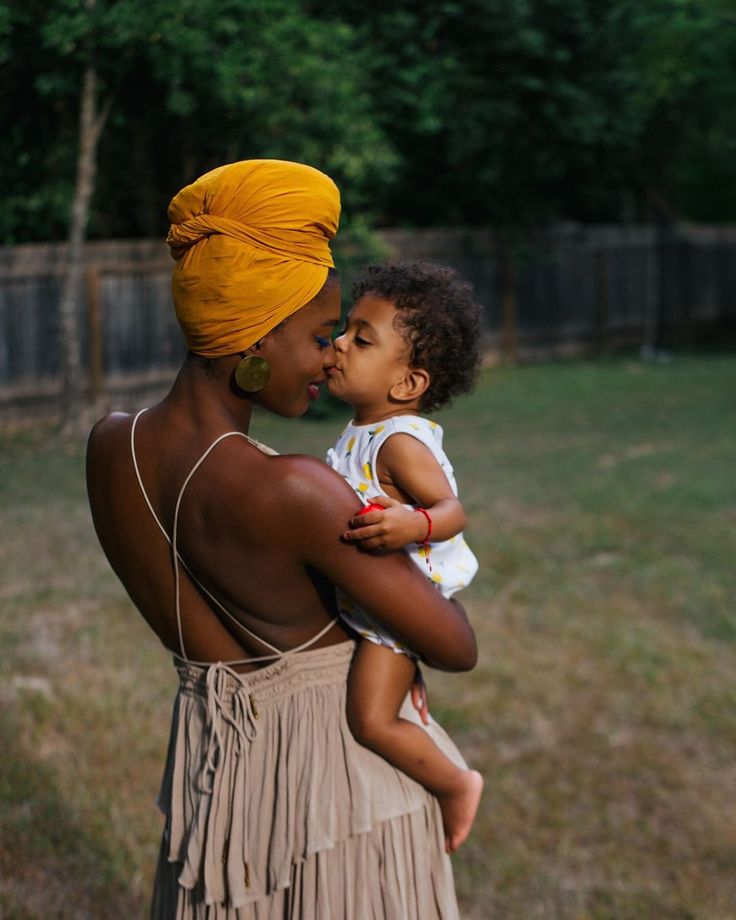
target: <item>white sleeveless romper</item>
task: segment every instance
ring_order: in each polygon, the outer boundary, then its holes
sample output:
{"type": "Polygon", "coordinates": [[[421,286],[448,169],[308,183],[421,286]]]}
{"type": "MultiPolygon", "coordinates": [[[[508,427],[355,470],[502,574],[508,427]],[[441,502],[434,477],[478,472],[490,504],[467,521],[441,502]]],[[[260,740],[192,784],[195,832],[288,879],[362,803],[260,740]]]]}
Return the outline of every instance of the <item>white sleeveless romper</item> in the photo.
{"type": "MultiPolygon", "coordinates": [[[[386,494],[376,474],[378,454],[385,443],[393,434],[404,433],[417,439],[429,449],[445,474],[455,495],[458,491],[452,466],[442,447],[443,429],[435,422],[420,416],[404,415],[391,418],[379,423],[364,425],[349,423],[327,455],[327,463],[345,478],[364,504],[373,495],[386,494]]],[[[435,584],[446,598],[470,584],[478,569],[478,562],[461,533],[448,540],[429,543],[429,551],[422,545],[405,547],[405,551],[415,563],[435,584]]],[[[363,638],[413,657],[412,652],[340,589],[336,593],[340,615],[363,638]]]]}

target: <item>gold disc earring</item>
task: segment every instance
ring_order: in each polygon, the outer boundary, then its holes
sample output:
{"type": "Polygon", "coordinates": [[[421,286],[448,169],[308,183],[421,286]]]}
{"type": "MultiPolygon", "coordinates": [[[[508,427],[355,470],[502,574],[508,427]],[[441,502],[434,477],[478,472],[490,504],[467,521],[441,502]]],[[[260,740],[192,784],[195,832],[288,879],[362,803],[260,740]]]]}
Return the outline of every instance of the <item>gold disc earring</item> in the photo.
{"type": "Polygon", "coordinates": [[[270,377],[271,369],[267,360],[257,355],[244,355],[235,370],[235,381],[240,390],[247,394],[259,392],[265,385],[270,377]]]}

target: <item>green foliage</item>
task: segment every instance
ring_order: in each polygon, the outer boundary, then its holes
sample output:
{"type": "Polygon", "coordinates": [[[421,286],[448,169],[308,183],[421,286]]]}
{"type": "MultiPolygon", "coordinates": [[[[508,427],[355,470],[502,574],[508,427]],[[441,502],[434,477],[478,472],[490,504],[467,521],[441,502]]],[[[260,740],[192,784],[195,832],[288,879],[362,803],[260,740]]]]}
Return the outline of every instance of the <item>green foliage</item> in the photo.
{"type": "MultiPolygon", "coordinates": [[[[356,0],[325,0],[324,9],[360,24],[363,41],[375,45],[371,75],[377,118],[396,144],[401,159],[396,181],[385,188],[384,209],[391,219],[420,224],[475,223],[516,227],[562,217],[592,220],[645,217],[653,199],[689,216],[701,195],[719,198],[721,182],[711,177],[709,190],[707,170],[717,165],[718,179],[734,178],[734,138],[736,30],[728,28],[727,0],[658,0],[643,5],[635,0],[476,0],[436,3],[420,9],[408,0],[372,6],[369,12],[356,0]],[[691,142],[700,144],[699,157],[691,142]]],[[[727,217],[722,208],[700,209],[699,216],[727,217]]]]}
{"type": "Polygon", "coordinates": [[[78,96],[83,65],[94,62],[98,74],[100,104],[112,97],[112,115],[101,144],[99,185],[91,226],[92,235],[163,234],[167,202],[180,186],[219,163],[250,157],[270,157],[303,160],[329,172],[343,188],[346,209],[369,210],[373,187],[394,168],[395,155],[369,111],[371,102],[361,77],[367,51],[356,46],[353,28],[345,23],[310,18],[295,0],[221,0],[217,2],[153,0],[145,5],[130,0],[100,1],[91,9],[77,0],[55,0],[42,18],[34,8],[22,13],[8,6],[5,30],[24,52],[2,66],[0,74],[13,89],[0,104],[2,123],[17,125],[16,137],[0,145],[0,167],[14,188],[15,202],[0,224],[0,237],[9,242],[23,238],[53,238],[64,234],[55,216],[54,182],[59,177],[68,202],[74,177],[78,96]],[[40,155],[33,141],[38,124],[49,131],[40,155]],[[40,188],[46,212],[40,220],[33,197],[40,188]],[[34,161],[24,167],[29,151],[34,161]]]}
{"type": "Polygon", "coordinates": [[[662,214],[702,220],[734,220],[736,213],[736,14],[731,0],[437,0],[419,6],[411,0],[380,0],[367,6],[358,0],[157,0],[97,0],[92,6],[82,0],[0,0],[0,75],[5,91],[0,99],[0,176],[8,193],[0,220],[0,241],[63,238],[75,172],[80,81],[85,63],[97,68],[100,104],[114,102],[99,152],[99,181],[90,228],[92,236],[159,235],[166,231],[165,210],[172,193],[195,176],[222,162],[258,156],[304,160],[329,172],[342,188],[347,221],[361,217],[375,224],[491,224],[511,229],[561,218],[589,220],[645,219],[662,214]]]}
{"type": "Polygon", "coordinates": [[[736,213],[736,185],[733,180],[736,158],[736,9],[730,0],[656,0],[640,7],[639,14],[643,38],[637,51],[635,65],[640,79],[633,100],[647,120],[642,141],[642,168],[654,189],[668,196],[674,212],[696,220],[733,220],[736,213]]]}
{"type": "Polygon", "coordinates": [[[4,4],[0,4],[0,65],[5,64],[10,57],[11,51],[11,47],[10,38],[12,30],[11,16],[9,8],[4,4]]]}

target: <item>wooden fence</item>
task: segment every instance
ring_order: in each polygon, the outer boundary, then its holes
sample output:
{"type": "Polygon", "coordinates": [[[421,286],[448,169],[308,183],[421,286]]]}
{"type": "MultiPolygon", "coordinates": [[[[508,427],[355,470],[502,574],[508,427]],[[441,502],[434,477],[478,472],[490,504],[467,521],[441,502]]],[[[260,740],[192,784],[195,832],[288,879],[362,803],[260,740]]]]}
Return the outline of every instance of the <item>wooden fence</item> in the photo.
{"type": "Polygon", "coordinates": [[[452,265],[473,283],[479,300],[484,304],[486,327],[491,343],[508,357],[553,357],[583,350],[603,350],[619,346],[660,347],[696,343],[732,334],[736,323],[736,227],[681,226],[676,228],[617,226],[565,226],[534,234],[506,247],[491,230],[463,230],[385,231],[384,236],[393,250],[409,258],[429,258],[452,265]]]}
{"type": "MultiPolygon", "coordinates": [[[[96,398],[106,392],[166,384],[185,353],[182,337],[174,318],[170,290],[171,260],[163,243],[150,241],[91,242],[86,249],[84,295],[79,304],[82,362],[88,378],[90,397],[96,398]]],[[[17,406],[58,399],[61,391],[59,350],[58,309],[65,266],[66,247],[61,244],[31,244],[0,249],[0,402],[17,406]]]]}
{"type": "MultiPolygon", "coordinates": [[[[511,359],[533,356],[552,357],[577,351],[629,345],[653,347],[687,344],[731,335],[736,327],[736,227],[571,226],[530,235],[521,243],[506,247],[490,229],[385,230],[381,235],[395,255],[410,258],[427,258],[453,265],[474,284],[484,315],[488,345],[511,359]]],[[[85,293],[79,304],[83,362],[91,399],[168,385],[185,352],[184,344],[174,318],[170,290],[171,259],[162,241],[89,242],[86,250],[85,293]]],[[[29,244],[0,249],[0,408],[52,404],[59,399],[58,308],[67,248],[62,244],[29,244]]]]}

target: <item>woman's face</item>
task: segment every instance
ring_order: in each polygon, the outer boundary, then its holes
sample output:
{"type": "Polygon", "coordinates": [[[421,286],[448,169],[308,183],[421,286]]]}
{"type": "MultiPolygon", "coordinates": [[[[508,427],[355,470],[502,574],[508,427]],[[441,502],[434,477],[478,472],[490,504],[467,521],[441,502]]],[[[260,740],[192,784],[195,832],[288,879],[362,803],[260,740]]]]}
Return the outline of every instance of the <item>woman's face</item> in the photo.
{"type": "Polygon", "coordinates": [[[340,284],[336,279],[330,281],[317,297],[290,317],[283,325],[265,336],[258,354],[269,362],[271,370],[269,381],[256,397],[258,404],[278,415],[286,417],[295,417],[303,414],[311,402],[319,397],[319,387],[327,381],[326,368],[335,362],[331,335],[340,318],[340,284]]]}

